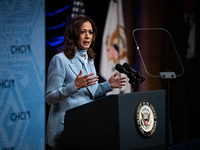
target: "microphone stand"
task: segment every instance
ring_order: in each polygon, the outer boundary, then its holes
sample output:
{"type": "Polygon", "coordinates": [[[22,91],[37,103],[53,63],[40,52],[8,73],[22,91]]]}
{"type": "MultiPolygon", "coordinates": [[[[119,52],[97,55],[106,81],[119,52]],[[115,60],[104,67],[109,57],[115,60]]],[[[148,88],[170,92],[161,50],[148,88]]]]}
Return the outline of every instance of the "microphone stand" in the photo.
{"type": "Polygon", "coordinates": [[[139,76],[135,76],[133,73],[131,78],[128,79],[130,79],[129,82],[132,86],[132,91],[136,92],[138,87],[145,79],[141,74],[139,76]]]}
{"type": "Polygon", "coordinates": [[[132,87],[132,91],[136,92],[139,85],[138,83],[138,79],[134,76],[132,78],[128,78],[130,79],[129,82],[130,83],[132,87]]]}

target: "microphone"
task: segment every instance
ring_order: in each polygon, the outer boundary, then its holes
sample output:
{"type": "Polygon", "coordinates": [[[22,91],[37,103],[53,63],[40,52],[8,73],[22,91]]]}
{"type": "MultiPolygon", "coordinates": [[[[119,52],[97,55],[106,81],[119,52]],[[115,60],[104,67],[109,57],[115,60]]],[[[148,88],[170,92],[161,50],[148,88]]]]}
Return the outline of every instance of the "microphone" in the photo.
{"type": "Polygon", "coordinates": [[[124,63],[123,65],[127,71],[128,70],[130,72],[135,73],[133,74],[137,73],[128,63],[124,63]]]}
{"type": "Polygon", "coordinates": [[[129,79],[129,83],[132,85],[132,89],[135,91],[136,91],[138,87],[145,79],[142,75],[142,73],[140,72],[135,71],[129,64],[125,63],[124,62],[123,66],[118,63],[115,67],[115,69],[119,71],[121,73],[123,73],[127,75],[130,80],[129,79]]]}
{"type": "Polygon", "coordinates": [[[142,73],[140,72],[135,71],[128,63],[124,63],[123,65],[126,70],[134,74],[135,77],[136,75],[136,78],[140,78],[142,83],[145,79],[142,75],[142,73]]]}
{"type": "Polygon", "coordinates": [[[123,66],[118,63],[115,67],[115,69],[119,71],[121,73],[123,73],[127,75],[129,79],[130,78],[137,78],[134,76],[128,71],[123,67],[125,66],[123,66]]]}
{"type": "Polygon", "coordinates": [[[125,69],[134,74],[132,75],[135,76],[138,80],[139,84],[141,84],[145,79],[145,77],[143,77],[141,72],[138,72],[133,69],[128,63],[124,63],[123,65],[125,69]]]}

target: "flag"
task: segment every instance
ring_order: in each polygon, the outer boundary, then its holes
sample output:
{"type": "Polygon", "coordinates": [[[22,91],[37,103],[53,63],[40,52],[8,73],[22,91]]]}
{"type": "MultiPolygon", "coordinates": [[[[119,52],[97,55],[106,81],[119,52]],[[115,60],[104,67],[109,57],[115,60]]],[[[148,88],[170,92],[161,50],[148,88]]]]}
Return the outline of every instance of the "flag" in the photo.
{"type": "MultiPolygon", "coordinates": [[[[124,62],[128,63],[127,54],[127,42],[125,33],[123,16],[122,5],[122,1],[120,0],[110,0],[107,16],[105,24],[103,36],[102,41],[102,45],[100,63],[100,70],[99,72],[102,77],[106,80],[107,80],[116,72],[115,68],[115,64],[120,63],[122,66],[124,62]]],[[[109,94],[130,93],[131,91],[131,87],[129,83],[129,79],[127,77],[127,81],[126,86],[125,86],[121,89],[115,89],[111,92],[107,93],[109,94]]],[[[119,75],[121,76],[125,76],[127,75],[121,74],[119,75]]]]}

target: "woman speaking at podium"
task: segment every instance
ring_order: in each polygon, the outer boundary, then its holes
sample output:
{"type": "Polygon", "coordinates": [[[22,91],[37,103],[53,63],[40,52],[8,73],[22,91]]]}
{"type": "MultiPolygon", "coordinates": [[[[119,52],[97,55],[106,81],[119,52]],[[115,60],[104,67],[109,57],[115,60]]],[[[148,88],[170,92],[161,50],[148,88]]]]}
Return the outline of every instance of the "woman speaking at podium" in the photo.
{"type": "Polygon", "coordinates": [[[94,64],[95,54],[92,49],[95,44],[95,38],[97,34],[97,29],[94,21],[86,16],[80,16],[70,20],[66,28],[64,35],[64,40],[62,50],[59,54],[55,55],[52,59],[49,66],[47,75],[46,102],[51,105],[48,119],[46,140],[47,144],[57,150],[63,149],[63,140],[62,135],[64,127],[64,119],[65,111],[70,109],[87,103],[93,101],[97,97],[102,95],[110,91],[114,88],[122,88],[122,86],[125,86],[125,77],[117,77],[119,71],[109,78],[109,80],[99,84],[98,82],[98,78],[94,64]]]}

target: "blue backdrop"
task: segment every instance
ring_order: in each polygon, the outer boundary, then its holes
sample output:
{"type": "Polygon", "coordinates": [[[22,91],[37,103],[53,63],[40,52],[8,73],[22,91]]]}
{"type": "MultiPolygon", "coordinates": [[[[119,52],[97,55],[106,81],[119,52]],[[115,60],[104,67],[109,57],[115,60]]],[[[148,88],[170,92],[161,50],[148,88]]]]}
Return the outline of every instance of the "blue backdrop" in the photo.
{"type": "Polygon", "coordinates": [[[45,95],[44,97],[45,89],[45,0],[1,0],[0,3],[0,76],[0,150],[40,150],[45,149],[45,95]]]}

